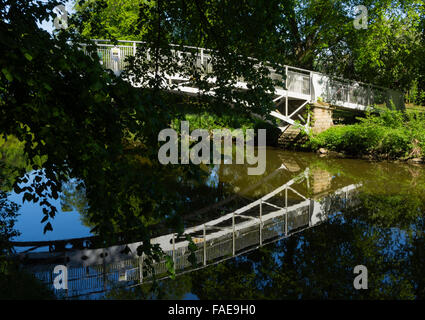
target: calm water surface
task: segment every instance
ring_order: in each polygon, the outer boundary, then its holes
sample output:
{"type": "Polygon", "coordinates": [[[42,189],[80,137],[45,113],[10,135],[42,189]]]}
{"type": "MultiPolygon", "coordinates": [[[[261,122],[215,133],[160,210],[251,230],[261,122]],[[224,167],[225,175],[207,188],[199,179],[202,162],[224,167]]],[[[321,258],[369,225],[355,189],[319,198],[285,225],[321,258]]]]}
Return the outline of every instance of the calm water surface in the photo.
{"type": "MultiPolygon", "coordinates": [[[[267,149],[267,166],[264,175],[252,176],[247,175],[248,165],[225,164],[202,168],[209,173],[204,185],[218,192],[213,194],[199,190],[202,197],[200,201],[193,200],[192,210],[196,212],[217,202],[219,198],[232,195],[240,196],[241,199],[255,200],[279,187],[288,181],[307,170],[309,179],[297,184],[296,190],[305,196],[319,197],[329,194],[341,187],[356,183],[367,183],[367,187],[374,189],[378,193],[390,194],[398,192],[400,188],[411,187],[415,190],[415,181],[420,181],[425,173],[425,168],[420,166],[412,166],[404,163],[400,164],[388,162],[375,163],[356,159],[344,159],[324,158],[311,153],[291,152],[271,148],[267,149]]],[[[90,236],[91,226],[84,219],[84,194],[78,193],[75,189],[75,182],[69,182],[58,200],[48,199],[58,208],[58,213],[53,222],[53,230],[43,234],[43,226],[40,222],[43,216],[41,208],[36,204],[22,201],[22,194],[10,193],[8,199],[20,205],[19,216],[16,227],[22,234],[14,240],[19,241],[34,241],[57,240],[90,236]]],[[[297,195],[293,193],[288,195],[298,199],[297,195]]]]}
{"type": "MultiPolygon", "coordinates": [[[[267,170],[262,176],[247,176],[247,166],[233,164],[205,167],[208,176],[198,189],[193,190],[187,197],[188,206],[193,212],[185,216],[186,227],[204,223],[245,205],[273,191],[289,181],[295,181],[288,195],[289,206],[306,198],[319,201],[339,189],[351,185],[358,186],[357,202],[354,207],[329,211],[326,221],[314,227],[231,260],[186,275],[178,276],[176,281],[162,281],[156,298],[199,298],[203,299],[238,298],[254,299],[269,298],[421,298],[425,296],[425,239],[424,235],[425,191],[425,166],[388,162],[375,163],[362,160],[329,158],[307,153],[291,152],[271,148],[267,150],[267,170]],[[369,290],[359,290],[353,288],[353,270],[356,265],[366,265],[369,273],[369,290]]],[[[28,203],[22,204],[17,228],[22,234],[17,240],[31,241],[61,239],[89,236],[91,227],[85,218],[84,195],[77,193],[70,183],[57,204],[61,209],[53,223],[53,231],[44,235],[40,221],[42,217],[41,209],[28,203]]],[[[108,293],[109,297],[144,298],[149,290],[146,286],[131,290],[119,290],[108,293]]],[[[283,197],[279,194],[269,201],[273,205],[282,206],[283,197]]],[[[20,195],[11,194],[10,199],[20,204],[20,195]]]]}

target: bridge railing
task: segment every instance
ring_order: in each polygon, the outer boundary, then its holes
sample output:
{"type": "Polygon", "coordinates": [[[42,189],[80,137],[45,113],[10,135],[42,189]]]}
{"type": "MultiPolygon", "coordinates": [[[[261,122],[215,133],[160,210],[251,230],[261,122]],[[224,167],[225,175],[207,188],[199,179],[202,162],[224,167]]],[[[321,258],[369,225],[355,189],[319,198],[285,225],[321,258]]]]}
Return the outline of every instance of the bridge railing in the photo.
{"type": "Polygon", "coordinates": [[[294,92],[305,95],[311,95],[311,74],[306,72],[294,71],[289,68],[291,67],[288,67],[286,72],[287,80],[287,89],[292,92],[294,92]]]}
{"type": "MultiPolygon", "coordinates": [[[[404,109],[404,98],[401,92],[378,86],[355,81],[332,77],[313,71],[284,65],[285,75],[280,74],[270,66],[270,77],[281,82],[283,86],[277,86],[276,89],[286,90],[294,94],[295,98],[305,99],[314,102],[320,98],[325,102],[344,107],[358,109],[363,109],[368,106],[375,104],[379,105],[384,104],[391,107],[391,100],[397,108],[404,109]]],[[[116,46],[107,40],[93,40],[97,46],[97,50],[100,62],[105,68],[110,69],[117,74],[121,73],[128,64],[127,59],[128,56],[134,56],[139,48],[146,44],[140,41],[130,41],[120,40],[116,46]]],[[[196,54],[195,65],[206,73],[213,72],[213,65],[211,62],[211,50],[207,49],[188,46],[183,46],[184,49],[196,54]]],[[[182,46],[171,45],[173,53],[179,55],[186,54],[181,50],[182,46]]],[[[238,81],[244,82],[244,78],[238,78],[238,81]]],[[[149,52],[146,57],[150,59],[149,52]]]]}
{"type": "Polygon", "coordinates": [[[352,81],[336,77],[332,77],[319,73],[314,72],[312,78],[313,89],[312,100],[316,101],[320,99],[331,104],[352,109],[363,109],[368,106],[375,105],[385,105],[392,108],[393,104],[398,109],[404,109],[404,96],[400,91],[394,90],[379,86],[364,83],[356,81],[352,81]]]}
{"type": "MultiPolygon", "coordinates": [[[[99,58],[99,62],[106,68],[118,73],[125,69],[128,64],[126,57],[135,55],[135,45],[120,45],[117,47],[115,45],[107,43],[97,43],[97,53],[99,58]],[[118,48],[119,54],[116,60],[113,56],[112,49],[114,48],[118,48]]],[[[83,45],[83,50],[86,51],[86,45],[83,45]]]]}
{"type": "MultiPolygon", "coordinates": [[[[113,71],[118,74],[122,72],[128,64],[126,60],[127,56],[134,56],[139,48],[137,47],[144,45],[144,43],[139,41],[118,41],[119,45],[115,45],[106,40],[93,40],[97,46],[97,50],[100,62],[104,67],[113,71]],[[118,59],[114,59],[112,51],[115,47],[115,50],[119,50],[118,59]]],[[[272,79],[283,83],[283,86],[277,86],[278,89],[285,89],[285,87],[294,92],[305,95],[310,95],[311,81],[310,82],[311,74],[310,76],[311,71],[296,68],[289,66],[285,66],[287,75],[286,80],[282,74],[276,72],[273,68],[269,67],[270,75],[272,79]]],[[[208,49],[184,46],[185,49],[196,50],[195,66],[207,73],[211,73],[213,70],[213,65],[211,62],[211,50],[208,49]]],[[[185,52],[175,49],[177,50],[171,50],[171,52],[178,55],[185,52]]],[[[243,77],[239,77],[237,81],[244,82],[243,77]]],[[[150,60],[151,55],[147,54],[148,59],[150,60]]],[[[86,45],[83,45],[83,49],[85,50],[86,45]]],[[[177,48],[182,48],[179,46],[173,46],[177,48]]]]}

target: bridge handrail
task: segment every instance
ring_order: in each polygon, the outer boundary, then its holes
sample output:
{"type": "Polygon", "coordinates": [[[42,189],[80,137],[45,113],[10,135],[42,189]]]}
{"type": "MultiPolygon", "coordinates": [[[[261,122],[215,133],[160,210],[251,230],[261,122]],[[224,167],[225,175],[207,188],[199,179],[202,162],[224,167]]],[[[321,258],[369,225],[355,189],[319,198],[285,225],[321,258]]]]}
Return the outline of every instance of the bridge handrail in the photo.
{"type": "MultiPolygon", "coordinates": [[[[284,65],[276,64],[274,65],[279,65],[282,69],[286,68],[290,68],[290,69],[308,73],[313,73],[319,75],[328,77],[331,79],[347,82],[352,82],[361,85],[369,86],[381,89],[388,90],[393,90],[397,91],[397,90],[370,83],[366,83],[361,81],[348,79],[337,76],[327,74],[312,70],[302,68],[284,64],[284,65]]],[[[214,50],[206,48],[193,46],[183,45],[169,44],[169,46],[183,48],[201,50],[205,52],[213,52],[214,50]]],[[[144,41],[132,40],[116,40],[117,43],[145,44],[148,43],[144,41]]],[[[107,42],[112,43],[115,41],[103,39],[91,39],[97,46],[99,42],[107,42]]],[[[114,44],[102,44],[101,45],[114,47],[114,44]]],[[[269,60],[264,62],[269,65],[273,65],[269,60]]],[[[253,59],[259,61],[255,58],[249,57],[247,58],[253,59]]],[[[87,45],[86,43],[82,45],[87,45]]]]}
{"type": "MultiPolygon", "coordinates": [[[[193,46],[183,45],[169,44],[170,47],[175,47],[182,48],[193,49],[205,52],[214,52],[215,50],[210,49],[206,48],[193,46]]],[[[99,39],[90,39],[97,45],[107,46],[110,47],[114,47],[115,45],[110,43],[115,42],[111,40],[99,39]],[[107,44],[99,44],[99,42],[111,42],[107,44]]],[[[308,73],[313,72],[315,72],[310,70],[292,66],[288,65],[284,65],[276,64],[275,62],[275,65],[279,65],[282,69],[287,68],[308,73]]],[[[132,45],[130,46],[124,46],[127,47],[133,47],[133,43],[134,44],[146,44],[148,43],[144,41],[128,40],[116,40],[116,42],[123,43],[131,43],[132,45]]],[[[269,65],[273,65],[270,61],[264,61],[265,63],[269,65]]],[[[252,57],[248,57],[248,58],[253,60],[258,61],[258,59],[252,57]]],[[[89,45],[84,43],[83,43],[82,45],[89,45]]]]}

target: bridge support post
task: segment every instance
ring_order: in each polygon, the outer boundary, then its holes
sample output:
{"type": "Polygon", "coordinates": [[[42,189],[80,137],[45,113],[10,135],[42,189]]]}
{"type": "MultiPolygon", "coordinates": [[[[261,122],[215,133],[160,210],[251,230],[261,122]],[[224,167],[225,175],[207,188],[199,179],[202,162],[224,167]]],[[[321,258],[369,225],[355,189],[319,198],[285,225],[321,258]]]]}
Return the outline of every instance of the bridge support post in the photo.
{"type": "Polygon", "coordinates": [[[286,76],[285,81],[286,93],[285,102],[285,116],[288,117],[288,93],[289,89],[288,84],[288,66],[286,66],[285,69],[285,78],[286,76]]]}
{"type": "Polygon", "coordinates": [[[260,199],[260,205],[259,220],[260,224],[259,222],[259,242],[261,247],[262,245],[262,199],[260,199]]]}
{"type": "MultiPolygon", "coordinates": [[[[69,270],[68,260],[67,257],[67,253],[65,252],[64,258],[65,262],[64,260],[64,264],[66,268],[66,270],[70,271],[69,270]]],[[[66,297],[69,298],[70,284],[69,280],[67,279],[68,280],[67,283],[68,281],[66,288],[66,297]]],[[[69,276],[69,271],[68,274],[69,276]]]]}
{"type": "Polygon", "coordinates": [[[204,50],[205,49],[201,48],[200,52],[201,66],[203,66],[204,60],[204,50]]]}
{"type": "Polygon", "coordinates": [[[203,248],[204,248],[203,255],[203,263],[205,267],[207,263],[206,246],[206,227],[204,223],[203,228],[203,243],[204,241],[203,248]]]}
{"type": "Polygon", "coordinates": [[[107,289],[107,270],[105,258],[105,250],[103,247],[102,252],[102,261],[103,277],[103,283],[104,291],[108,290],[107,289]]]}
{"type": "Polygon", "coordinates": [[[313,92],[312,87],[313,89],[313,73],[311,70],[309,73],[309,90],[310,100],[312,101],[314,99],[313,92]]]}
{"type": "Polygon", "coordinates": [[[143,282],[143,272],[144,256],[144,252],[142,252],[142,254],[140,258],[139,259],[139,281],[141,285],[143,282]]]}
{"type": "Polygon", "coordinates": [[[367,106],[370,106],[371,104],[371,87],[369,84],[367,87],[367,106]]]}
{"type": "Polygon", "coordinates": [[[309,211],[309,227],[313,226],[312,225],[312,220],[311,222],[313,211],[314,213],[314,200],[310,200],[309,211]]]}
{"type": "Polygon", "coordinates": [[[235,255],[235,215],[233,212],[232,219],[232,253],[234,257],[235,255]]]}
{"type": "Polygon", "coordinates": [[[315,102],[312,106],[312,114],[314,122],[312,128],[311,128],[314,133],[319,133],[328,129],[333,126],[333,120],[332,116],[333,112],[331,107],[328,105],[316,103],[315,102]]]}
{"type": "Polygon", "coordinates": [[[287,236],[288,232],[288,210],[287,205],[288,207],[288,200],[287,202],[288,196],[288,189],[286,186],[285,191],[285,236],[287,236]]]}
{"type": "Polygon", "coordinates": [[[173,261],[174,269],[176,269],[176,262],[175,247],[175,235],[173,232],[172,243],[172,257],[173,261]]]}
{"type": "Polygon", "coordinates": [[[344,208],[347,209],[348,207],[348,190],[346,189],[344,193],[345,193],[345,199],[344,208]]]}

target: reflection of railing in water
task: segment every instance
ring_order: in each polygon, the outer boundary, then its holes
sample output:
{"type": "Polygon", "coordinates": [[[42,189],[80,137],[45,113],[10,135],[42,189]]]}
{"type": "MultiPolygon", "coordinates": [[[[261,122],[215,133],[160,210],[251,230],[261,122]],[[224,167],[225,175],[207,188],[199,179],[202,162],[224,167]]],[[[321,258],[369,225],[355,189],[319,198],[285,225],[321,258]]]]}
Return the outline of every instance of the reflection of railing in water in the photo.
{"type": "MultiPolygon", "coordinates": [[[[197,265],[193,266],[189,261],[190,252],[188,248],[188,242],[176,238],[174,234],[167,235],[153,239],[152,243],[160,244],[165,254],[172,258],[177,274],[192,271],[239,255],[255,249],[268,243],[287,237],[294,233],[313,226],[325,220],[329,202],[327,197],[322,203],[299,196],[305,199],[294,205],[281,207],[271,203],[271,199],[281,193],[285,194],[284,202],[287,206],[288,191],[292,190],[291,185],[300,181],[298,176],[284,185],[254,202],[232,213],[199,226],[187,229],[185,234],[190,234],[196,243],[197,248],[194,253],[197,265]]],[[[27,268],[45,283],[51,285],[55,276],[52,271],[56,265],[65,265],[68,269],[68,289],[65,296],[72,297],[106,291],[118,283],[133,286],[153,279],[148,273],[144,256],[138,257],[135,249],[142,243],[134,243],[129,245],[116,246],[107,248],[56,253],[30,253],[25,255],[28,260],[27,268]],[[126,247],[132,251],[125,253],[126,247]]],[[[167,277],[166,259],[163,259],[153,264],[154,272],[157,278],[167,277]]],[[[349,199],[356,188],[352,185],[336,191],[335,194],[343,194],[343,199],[349,199]]]]}

